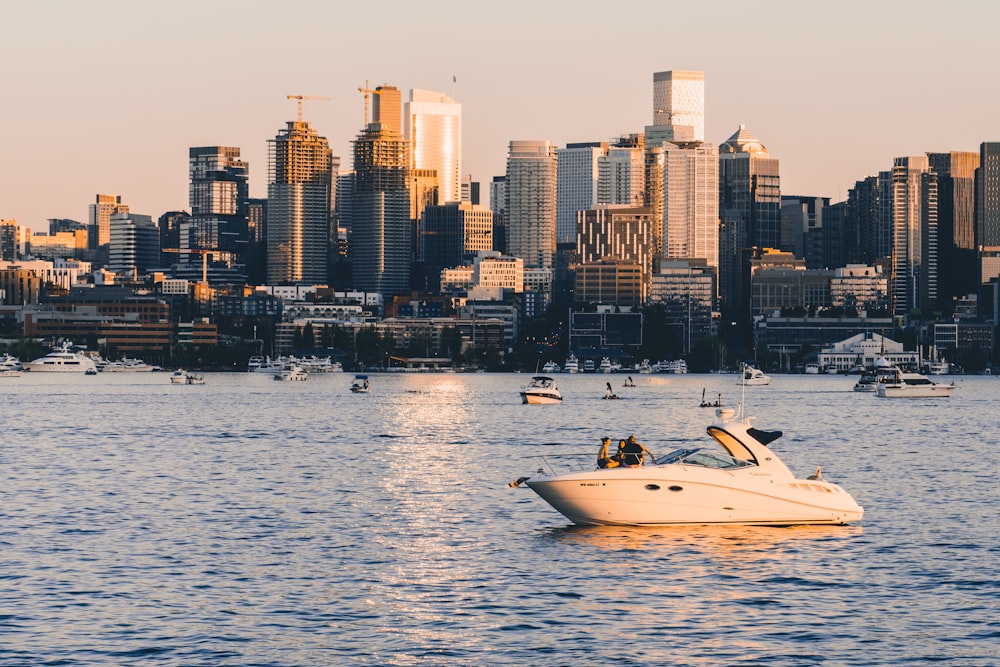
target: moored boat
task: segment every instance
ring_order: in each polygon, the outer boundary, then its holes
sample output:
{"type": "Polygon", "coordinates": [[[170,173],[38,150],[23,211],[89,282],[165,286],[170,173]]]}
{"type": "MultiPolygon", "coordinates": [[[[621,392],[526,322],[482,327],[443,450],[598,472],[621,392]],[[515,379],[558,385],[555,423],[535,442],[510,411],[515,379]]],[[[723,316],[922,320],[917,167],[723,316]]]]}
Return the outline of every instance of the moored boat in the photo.
{"type": "Polygon", "coordinates": [[[571,353],[567,358],[563,368],[564,372],[572,374],[578,373],[580,369],[578,360],[576,356],[571,353]]]}
{"type": "Polygon", "coordinates": [[[33,372],[67,372],[82,373],[92,371],[96,372],[96,365],[91,358],[77,351],[73,351],[71,345],[65,344],[42,357],[36,359],[24,365],[25,370],[33,372]]]}
{"type": "Polygon", "coordinates": [[[304,381],[308,379],[308,373],[296,364],[286,364],[279,372],[274,374],[272,378],[277,381],[304,381]]]}
{"type": "Polygon", "coordinates": [[[659,458],[649,457],[633,467],[622,465],[600,468],[590,456],[583,469],[573,472],[555,472],[553,456],[544,456],[536,476],[518,478],[511,486],[525,484],[571,521],[580,525],[663,525],[708,524],[772,525],[845,524],[861,520],[864,510],[844,489],[823,479],[820,469],[805,479],[797,478],[769,446],[783,434],[779,431],[765,431],[751,426],[751,418],[739,419],[733,409],[717,410],[721,421],[708,427],[707,433],[716,446],[711,448],[692,446],[679,449],[659,458]]]}
{"type": "Polygon", "coordinates": [[[771,378],[761,370],[749,364],[744,364],[741,374],[741,384],[745,386],[758,386],[769,385],[771,378]]]}

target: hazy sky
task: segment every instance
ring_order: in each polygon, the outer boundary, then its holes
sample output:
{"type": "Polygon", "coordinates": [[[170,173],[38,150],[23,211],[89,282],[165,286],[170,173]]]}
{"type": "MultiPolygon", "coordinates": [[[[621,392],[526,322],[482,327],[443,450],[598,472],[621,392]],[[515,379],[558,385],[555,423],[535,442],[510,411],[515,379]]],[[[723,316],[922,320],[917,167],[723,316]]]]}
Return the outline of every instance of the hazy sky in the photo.
{"type": "Polygon", "coordinates": [[[266,142],[297,115],[292,94],[327,96],[329,101],[306,101],[304,117],[329,141],[344,168],[351,168],[351,141],[363,126],[364,102],[358,86],[389,84],[401,89],[420,88],[447,93],[463,106],[464,172],[485,185],[503,172],[508,141],[546,139],[559,146],[638,132],[653,121],[652,76],[657,71],[684,69],[705,71],[707,141],[719,145],[743,123],[781,163],[782,193],[843,198],[855,181],[890,167],[893,157],[951,150],[976,151],[982,141],[1000,141],[1000,46],[996,39],[1000,4],[967,1],[713,2],[622,2],[511,0],[493,4],[448,0],[357,2],[346,8],[338,0],[301,0],[289,3],[175,0],[156,4],[131,0],[5,2],[0,52],[0,215],[43,232],[49,217],[84,221],[96,193],[120,194],[134,212],[157,217],[168,210],[188,209],[187,155],[189,146],[237,145],[250,166],[252,196],[266,196],[266,142]]]}

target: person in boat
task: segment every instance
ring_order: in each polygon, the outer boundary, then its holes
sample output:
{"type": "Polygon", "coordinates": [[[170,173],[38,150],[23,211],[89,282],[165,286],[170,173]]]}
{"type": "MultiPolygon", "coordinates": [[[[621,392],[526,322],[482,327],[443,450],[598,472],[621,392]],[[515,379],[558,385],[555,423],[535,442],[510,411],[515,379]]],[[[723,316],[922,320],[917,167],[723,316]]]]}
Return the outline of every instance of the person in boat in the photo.
{"type": "Polygon", "coordinates": [[[624,443],[623,452],[623,466],[635,468],[642,466],[644,462],[645,454],[649,454],[651,460],[655,463],[656,459],[652,452],[645,447],[642,443],[638,442],[635,436],[631,435],[624,443]]]}
{"type": "Polygon", "coordinates": [[[620,452],[610,457],[609,454],[610,438],[606,436],[602,439],[597,461],[598,468],[611,468],[621,466],[620,452]]]}

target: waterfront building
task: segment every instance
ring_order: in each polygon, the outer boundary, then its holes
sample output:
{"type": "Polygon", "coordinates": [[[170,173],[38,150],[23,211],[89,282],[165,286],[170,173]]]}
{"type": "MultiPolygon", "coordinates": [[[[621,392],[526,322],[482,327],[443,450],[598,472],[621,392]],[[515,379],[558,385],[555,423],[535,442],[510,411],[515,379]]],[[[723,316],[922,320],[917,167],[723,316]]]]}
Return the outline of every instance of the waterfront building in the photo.
{"type": "Polygon", "coordinates": [[[557,158],[554,146],[548,141],[511,141],[507,158],[505,196],[505,217],[507,254],[522,258],[526,269],[550,269],[553,264],[556,234],[556,208],[557,158]]]}
{"type": "Polygon", "coordinates": [[[287,126],[268,142],[268,198],[266,210],[268,281],[272,283],[324,283],[327,279],[327,269],[333,170],[333,156],[326,138],[319,135],[300,115],[297,121],[287,121],[287,126]]]}
{"type": "Polygon", "coordinates": [[[715,334],[716,326],[713,314],[717,311],[717,278],[716,271],[702,259],[683,260],[661,260],[657,270],[652,277],[648,302],[663,305],[667,335],[675,338],[674,353],[688,355],[699,341],[715,334]]]}
{"type": "Polygon", "coordinates": [[[462,106],[444,94],[420,89],[411,89],[409,99],[405,104],[404,138],[410,142],[412,154],[411,168],[415,170],[432,170],[436,172],[438,188],[438,202],[443,203],[466,201],[461,195],[462,106]]]}

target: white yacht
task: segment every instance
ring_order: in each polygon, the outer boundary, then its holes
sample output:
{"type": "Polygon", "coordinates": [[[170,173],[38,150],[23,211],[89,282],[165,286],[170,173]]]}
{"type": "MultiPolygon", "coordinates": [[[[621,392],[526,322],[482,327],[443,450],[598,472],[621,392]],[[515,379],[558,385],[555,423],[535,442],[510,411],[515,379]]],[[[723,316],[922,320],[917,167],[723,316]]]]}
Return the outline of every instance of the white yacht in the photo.
{"type": "Polygon", "coordinates": [[[638,373],[643,374],[648,374],[652,372],[652,368],[649,359],[643,359],[643,361],[638,364],[637,369],[638,373]]]}
{"type": "Polygon", "coordinates": [[[292,363],[283,366],[281,370],[273,375],[272,378],[277,381],[304,381],[308,379],[308,373],[302,369],[299,365],[292,363]]]}
{"type": "Polygon", "coordinates": [[[841,525],[862,520],[863,509],[841,486],[823,480],[819,466],[808,478],[797,478],[769,446],[782,435],[780,431],[764,431],[751,426],[751,418],[738,419],[734,409],[725,408],[716,411],[722,422],[708,426],[707,432],[716,446],[709,448],[694,446],[682,448],[659,458],[649,457],[637,466],[598,467],[592,455],[587,455],[585,470],[561,473],[555,471],[557,456],[542,454],[536,474],[509,483],[516,487],[525,484],[571,521],[580,525],[643,525],[728,524],[777,526],[819,524],[841,525]]]}
{"type": "Polygon", "coordinates": [[[34,372],[69,372],[84,373],[90,371],[96,372],[96,365],[91,358],[79,352],[73,351],[69,344],[65,344],[46,355],[24,365],[25,369],[34,372]]]}
{"type": "Polygon", "coordinates": [[[551,360],[542,366],[542,371],[547,374],[557,373],[561,370],[559,365],[555,362],[551,360]]]}
{"type": "Polygon", "coordinates": [[[140,359],[124,357],[121,360],[106,362],[101,370],[104,372],[150,372],[157,369],[156,367],[148,364],[140,359]]]}
{"type": "Polygon", "coordinates": [[[580,369],[578,359],[574,354],[570,353],[566,360],[565,364],[563,368],[564,372],[573,374],[578,373],[580,369]]]}
{"type": "Polygon", "coordinates": [[[15,371],[19,371],[23,370],[23,366],[18,358],[9,354],[0,355],[0,371],[4,371],[8,370],[15,371]]]}
{"type": "Polygon", "coordinates": [[[665,362],[664,363],[661,368],[661,372],[665,372],[671,374],[684,374],[688,373],[688,368],[685,360],[681,359],[674,360],[665,362]]]}
{"type": "Polygon", "coordinates": [[[609,358],[605,356],[602,358],[598,368],[598,371],[602,373],[611,373],[613,369],[612,364],[609,358]]]}
{"type": "Polygon", "coordinates": [[[523,404],[554,404],[562,402],[562,397],[555,380],[547,376],[533,376],[528,384],[522,386],[520,393],[523,404]]]}
{"type": "Polygon", "coordinates": [[[583,372],[594,372],[595,368],[595,362],[591,359],[587,359],[584,363],[583,368],[583,372]]]}
{"type": "Polygon", "coordinates": [[[886,398],[903,398],[948,397],[956,388],[955,383],[935,383],[922,374],[911,372],[905,372],[896,367],[892,375],[876,384],[878,396],[886,398]]]}
{"type": "Polygon", "coordinates": [[[756,386],[769,385],[771,378],[761,370],[749,364],[745,364],[741,374],[741,384],[745,386],[756,386]]]}
{"type": "Polygon", "coordinates": [[[820,367],[818,363],[811,362],[805,364],[804,370],[805,374],[819,374],[820,370],[820,367]]]}

